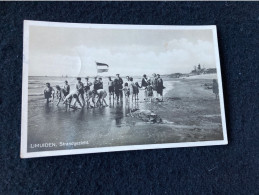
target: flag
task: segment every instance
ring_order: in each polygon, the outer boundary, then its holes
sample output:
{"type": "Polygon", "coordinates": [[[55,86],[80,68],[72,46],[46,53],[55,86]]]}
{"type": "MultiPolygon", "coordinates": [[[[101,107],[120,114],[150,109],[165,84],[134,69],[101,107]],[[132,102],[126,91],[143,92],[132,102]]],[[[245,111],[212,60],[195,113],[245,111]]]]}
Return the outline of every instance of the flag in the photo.
{"type": "Polygon", "coordinates": [[[108,72],[109,66],[108,64],[96,62],[97,69],[97,73],[108,72]]]}

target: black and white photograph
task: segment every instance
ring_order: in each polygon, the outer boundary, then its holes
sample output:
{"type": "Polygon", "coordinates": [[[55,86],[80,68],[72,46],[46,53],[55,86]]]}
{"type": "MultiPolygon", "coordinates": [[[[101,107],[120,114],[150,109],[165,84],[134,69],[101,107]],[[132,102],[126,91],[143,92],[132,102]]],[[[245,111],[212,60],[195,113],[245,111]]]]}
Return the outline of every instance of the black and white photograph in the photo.
{"type": "Polygon", "coordinates": [[[21,141],[21,158],[120,151],[217,145],[228,144],[227,137],[223,95],[216,26],[178,26],[144,25],[82,24],[32,21],[24,21],[22,112],[21,141]]]}

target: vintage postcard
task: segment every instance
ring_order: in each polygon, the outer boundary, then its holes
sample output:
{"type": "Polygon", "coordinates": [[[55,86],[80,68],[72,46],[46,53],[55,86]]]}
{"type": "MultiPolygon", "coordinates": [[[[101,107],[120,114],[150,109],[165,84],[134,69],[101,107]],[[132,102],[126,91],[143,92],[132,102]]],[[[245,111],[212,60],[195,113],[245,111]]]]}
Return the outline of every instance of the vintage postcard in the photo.
{"type": "Polygon", "coordinates": [[[24,21],[24,48],[23,71],[21,145],[21,158],[25,158],[118,151],[184,147],[218,145],[228,144],[227,138],[223,95],[216,26],[171,26],[149,25],[117,25],[62,23],[54,22],[24,21]]]}

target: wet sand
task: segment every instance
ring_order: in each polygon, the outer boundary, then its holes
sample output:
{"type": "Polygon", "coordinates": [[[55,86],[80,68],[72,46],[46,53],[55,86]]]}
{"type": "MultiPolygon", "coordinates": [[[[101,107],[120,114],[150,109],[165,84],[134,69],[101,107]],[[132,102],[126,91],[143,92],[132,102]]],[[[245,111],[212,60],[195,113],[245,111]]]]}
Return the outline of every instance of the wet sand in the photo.
{"type": "Polygon", "coordinates": [[[63,105],[57,107],[53,104],[46,104],[43,99],[30,101],[29,105],[28,120],[28,152],[71,149],[133,145],[167,143],[190,142],[217,140],[223,140],[221,122],[219,101],[215,97],[211,90],[206,90],[202,85],[207,82],[212,82],[212,80],[198,79],[164,79],[167,87],[164,102],[154,102],[152,103],[144,101],[144,91],[140,89],[140,100],[126,103],[126,101],[120,102],[110,100],[109,107],[90,109],[83,109],[75,111],[66,111],[63,105]],[[159,124],[155,124],[143,121],[139,119],[128,116],[130,110],[135,108],[145,110],[151,110],[161,117],[165,123],[159,124]],[[70,144],[73,142],[81,142],[77,145],[70,144]],[[34,145],[36,144],[44,144],[42,145],[34,145]]]}

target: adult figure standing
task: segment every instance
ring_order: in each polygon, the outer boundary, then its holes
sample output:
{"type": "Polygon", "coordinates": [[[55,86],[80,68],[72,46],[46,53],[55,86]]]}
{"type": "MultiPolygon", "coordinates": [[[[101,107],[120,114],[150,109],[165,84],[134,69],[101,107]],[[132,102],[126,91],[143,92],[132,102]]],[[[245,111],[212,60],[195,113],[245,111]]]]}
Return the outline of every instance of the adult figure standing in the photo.
{"type": "Polygon", "coordinates": [[[96,91],[100,89],[103,89],[103,82],[101,77],[97,78],[99,77],[95,77],[94,86],[94,90],[96,91]]]}
{"type": "Polygon", "coordinates": [[[107,95],[107,92],[103,89],[98,89],[100,90],[97,90],[96,94],[98,97],[98,101],[97,99],[96,105],[99,101],[100,106],[108,106],[108,104],[107,104],[105,99],[107,95]]]}
{"type": "Polygon", "coordinates": [[[142,79],[141,88],[144,87],[145,89],[148,85],[148,79],[146,75],[147,74],[144,74],[142,79]]]}
{"type": "Polygon", "coordinates": [[[116,74],[116,79],[114,80],[114,84],[115,92],[117,99],[118,102],[119,98],[122,102],[123,92],[122,94],[123,85],[123,81],[119,74],[116,74]]]}
{"type": "Polygon", "coordinates": [[[160,100],[163,101],[163,89],[165,88],[163,84],[163,79],[159,77],[161,76],[158,74],[157,75],[157,93],[160,97],[160,100]]]}
{"type": "Polygon", "coordinates": [[[145,91],[144,92],[144,98],[146,101],[147,95],[147,90],[146,89],[148,85],[148,79],[146,75],[147,74],[144,74],[142,80],[140,88],[144,87],[145,91]]]}

